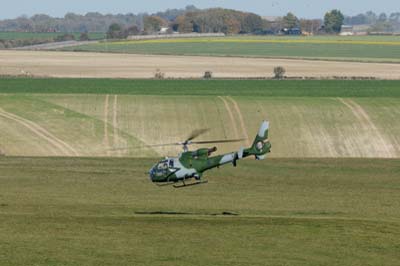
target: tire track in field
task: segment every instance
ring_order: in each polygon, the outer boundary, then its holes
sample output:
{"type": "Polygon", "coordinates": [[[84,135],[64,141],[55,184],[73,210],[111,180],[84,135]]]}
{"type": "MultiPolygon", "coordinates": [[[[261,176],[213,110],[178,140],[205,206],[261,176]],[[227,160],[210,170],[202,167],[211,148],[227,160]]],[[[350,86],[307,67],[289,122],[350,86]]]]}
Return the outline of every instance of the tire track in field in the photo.
{"type": "MultiPolygon", "coordinates": [[[[3,119],[4,119],[2,123],[5,123],[9,121],[10,120],[16,123],[16,124],[25,128],[32,133],[33,133],[32,136],[37,137],[40,139],[43,139],[41,135],[40,135],[28,128],[24,125],[17,121],[17,122],[12,118],[8,117],[8,116],[3,114],[1,108],[0,110],[0,120],[3,119]]],[[[60,153],[59,149],[50,143],[49,144],[51,145],[41,145],[40,150],[46,154],[53,154],[51,155],[56,156],[60,153]]],[[[24,138],[23,134],[21,137],[22,138],[24,138]]],[[[42,142],[37,143],[40,145],[41,143],[42,142]]],[[[47,140],[44,141],[48,142],[47,140]]],[[[23,131],[22,134],[24,133],[23,131]]]]}
{"type": "Polygon", "coordinates": [[[358,104],[352,100],[348,99],[338,98],[338,100],[350,109],[354,115],[359,121],[362,127],[365,132],[369,132],[373,133],[369,135],[369,140],[372,145],[374,145],[374,149],[379,152],[379,155],[384,157],[391,158],[396,157],[395,150],[392,144],[387,142],[379,130],[373,122],[365,110],[358,104]]]}
{"type": "MultiPolygon", "coordinates": [[[[117,117],[118,111],[117,113],[118,101],[118,95],[116,95],[114,96],[113,109],[113,147],[121,147],[119,146],[120,142],[120,139],[118,125],[118,121],[117,117]]],[[[117,154],[120,155],[121,155],[121,150],[117,150],[117,154]]]]}
{"type": "Polygon", "coordinates": [[[107,155],[111,154],[110,153],[108,149],[110,149],[109,137],[108,132],[108,118],[109,100],[109,95],[106,95],[105,99],[103,115],[104,126],[104,130],[103,143],[105,147],[107,155]]]}
{"type": "Polygon", "coordinates": [[[228,99],[232,102],[235,109],[239,118],[239,121],[241,125],[243,134],[246,139],[245,142],[248,145],[246,146],[250,146],[249,139],[249,135],[248,137],[247,131],[243,117],[242,113],[240,109],[240,108],[237,103],[232,97],[228,96],[227,95],[227,99],[228,99]]]}
{"type": "Polygon", "coordinates": [[[44,128],[37,124],[31,121],[8,112],[0,108],[0,115],[22,125],[39,137],[47,141],[65,155],[70,156],[79,156],[78,152],[71,146],[65,142],[55,136],[48,131],[44,128]]]}
{"type": "Polygon", "coordinates": [[[226,111],[227,111],[230,118],[233,129],[235,136],[235,138],[239,138],[238,130],[237,127],[235,119],[232,111],[231,110],[229,105],[225,98],[221,96],[218,96],[218,98],[222,100],[225,106],[226,111]]]}

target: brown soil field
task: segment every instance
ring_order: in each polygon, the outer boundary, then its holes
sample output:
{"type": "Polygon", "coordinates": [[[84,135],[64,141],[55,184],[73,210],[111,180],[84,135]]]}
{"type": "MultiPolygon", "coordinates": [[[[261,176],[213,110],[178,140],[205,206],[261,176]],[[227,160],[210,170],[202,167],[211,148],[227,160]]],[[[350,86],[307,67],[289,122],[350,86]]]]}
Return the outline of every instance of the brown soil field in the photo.
{"type": "Polygon", "coordinates": [[[22,51],[0,50],[0,75],[26,75],[56,77],[69,77],[98,78],[102,77],[117,78],[152,78],[158,68],[168,78],[201,78],[205,71],[212,71],[215,78],[239,78],[272,77],[273,68],[277,66],[284,66],[287,77],[330,77],[334,76],[345,77],[373,77],[383,79],[400,79],[400,64],[344,62],[300,60],[227,57],[178,56],[120,54],[41,51],[22,51]]]}

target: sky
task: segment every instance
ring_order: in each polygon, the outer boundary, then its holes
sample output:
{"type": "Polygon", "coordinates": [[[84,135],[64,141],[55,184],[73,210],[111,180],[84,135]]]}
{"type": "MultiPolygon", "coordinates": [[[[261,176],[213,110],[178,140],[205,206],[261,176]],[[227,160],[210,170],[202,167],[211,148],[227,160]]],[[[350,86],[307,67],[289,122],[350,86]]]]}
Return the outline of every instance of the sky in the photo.
{"type": "Polygon", "coordinates": [[[62,17],[68,12],[83,14],[90,12],[110,13],[114,14],[119,13],[152,13],[165,10],[169,8],[183,8],[188,5],[194,5],[199,8],[221,7],[253,12],[262,16],[281,16],[289,12],[295,13],[298,17],[305,18],[322,18],[326,11],[336,8],[341,10],[345,15],[354,15],[371,10],[377,13],[385,12],[388,13],[395,12],[400,12],[400,7],[399,0],[333,0],[335,1],[309,0],[293,1],[287,0],[248,0],[244,1],[240,0],[203,0],[199,1],[195,0],[190,1],[176,0],[147,0],[143,1],[125,0],[65,0],[61,1],[55,0],[0,0],[0,19],[15,18],[21,15],[46,14],[53,16],[62,17]]]}

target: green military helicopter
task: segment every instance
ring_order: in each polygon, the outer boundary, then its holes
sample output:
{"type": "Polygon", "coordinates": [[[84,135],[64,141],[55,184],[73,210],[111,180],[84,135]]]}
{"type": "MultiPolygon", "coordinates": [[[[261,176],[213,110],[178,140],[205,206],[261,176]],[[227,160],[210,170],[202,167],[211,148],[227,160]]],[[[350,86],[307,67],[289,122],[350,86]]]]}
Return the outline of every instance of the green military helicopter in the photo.
{"type": "Polygon", "coordinates": [[[236,168],[237,160],[254,155],[257,160],[265,159],[266,154],[270,152],[271,145],[268,139],[269,122],[263,121],[256,137],[251,147],[247,148],[241,148],[239,151],[212,157],[209,156],[218,149],[216,147],[210,148],[203,148],[193,151],[189,151],[188,146],[192,144],[204,144],[219,143],[238,142],[244,139],[207,141],[194,141],[192,140],[209,130],[204,129],[195,131],[184,142],[156,145],[149,146],[154,147],[179,145],[183,146],[184,152],[179,155],[179,157],[167,158],[159,162],[152,167],[149,172],[150,180],[160,186],[172,185],[176,188],[179,188],[207,183],[208,181],[202,179],[203,173],[208,170],[231,162],[236,168]],[[189,179],[194,179],[194,182],[188,182],[189,179]]]}

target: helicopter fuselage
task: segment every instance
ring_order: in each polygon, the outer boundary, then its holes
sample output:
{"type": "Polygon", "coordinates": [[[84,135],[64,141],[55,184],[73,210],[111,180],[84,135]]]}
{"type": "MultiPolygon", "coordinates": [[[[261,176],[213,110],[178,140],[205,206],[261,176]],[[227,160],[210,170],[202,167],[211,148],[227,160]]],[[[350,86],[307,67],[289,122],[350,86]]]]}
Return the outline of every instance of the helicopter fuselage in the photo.
{"type": "Polygon", "coordinates": [[[182,181],[186,187],[185,180],[193,178],[197,180],[197,184],[201,183],[203,173],[208,170],[231,162],[235,167],[237,160],[250,156],[254,156],[257,160],[261,160],[265,158],[266,154],[270,152],[271,145],[268,139],[269,122],[264,121],[261,126],[259,131],[254,140],[251,147],[247,148],[242,148],[238,151],[221,155],[209,156],[217,150],[217,147],[209,148],[204,148],[193,151],[184,151],[179,157],[167,158],[159,162],[152,167],[149,172],[150,180],[155,183],[160,183],[173,184],[182,181]]]}
{"type": "Polygon", "coordinates": [[[176,182],[192,178],[199,180],[201,177],[204,171],[208,170],[223,164],[222,162],[228,163],[233,161],[235,157],[234,153],[219,156],[209,157],[210,152],[217,150],[214,148],[212,149],[200,149],[196,151],[188,151],[183,153],[178,157],[171,158],[167,158],[161,161],[152,167],[149,172],[151,181],[156,182],[154,183],[176,182]],[[225,157],[225,159],[221,158],[225,157]]]}

